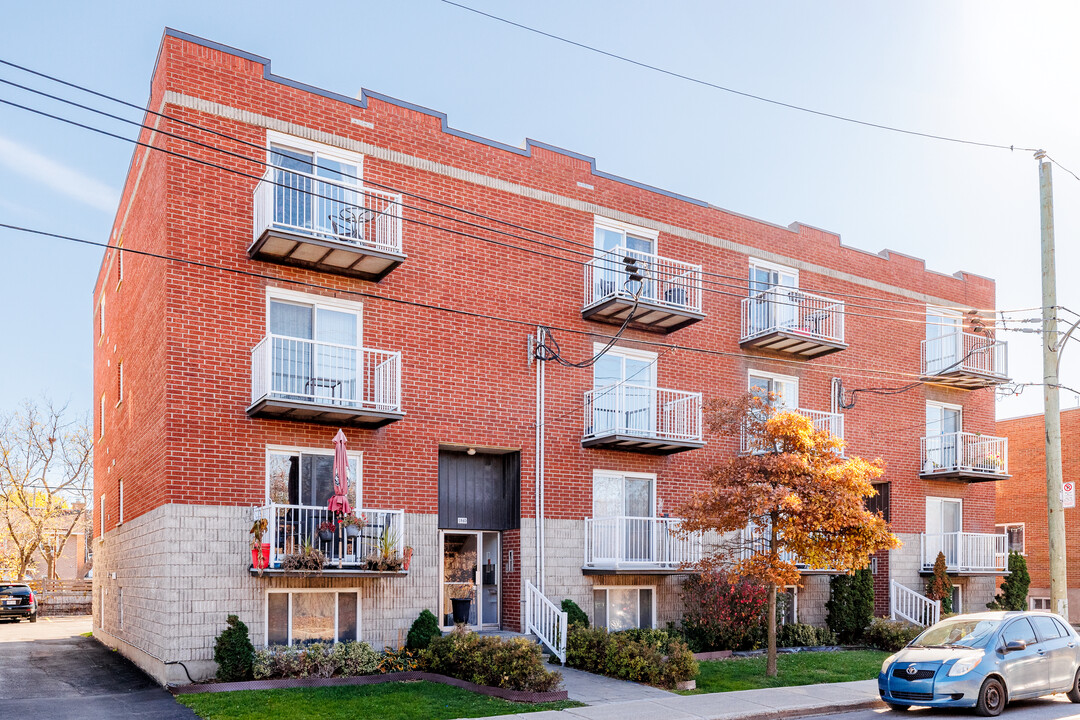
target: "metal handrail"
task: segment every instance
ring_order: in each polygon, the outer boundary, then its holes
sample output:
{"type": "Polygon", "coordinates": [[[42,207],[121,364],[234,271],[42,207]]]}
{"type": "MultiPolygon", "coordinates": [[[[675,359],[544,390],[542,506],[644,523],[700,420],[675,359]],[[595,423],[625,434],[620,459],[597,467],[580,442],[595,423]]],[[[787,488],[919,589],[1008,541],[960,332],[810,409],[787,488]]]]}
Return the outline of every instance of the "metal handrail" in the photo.
{"type": "Polygon", "coordinates": [[[613,297],[620,297],[631,301],[638,290],[642,301],[700,314],[702,305],[702,266],[683,262],[650,253],[619,246],[601,253],[584,264],[584,306],[588,307],[613,297]],[[628,282],[625,263],[625,258],[632,258],[644,277],[640,282],[628,282]]]}
{"type": "Polygon", "coordinates": [[[741,341],[780,331],[793,333],[811,338],[840,344],[844,344],[844,324],[845,306],[843,302],[792,287],[774,286],[754,293],[741,301],[741,341]]]}
{"type": "Polygon", "coordinates": [[[702,441],[702,393],[675,390],[622,382],[587,391],[584,400],[584,436],[588,438],[619,434],[650,438],[697,442],[702,441]]]}

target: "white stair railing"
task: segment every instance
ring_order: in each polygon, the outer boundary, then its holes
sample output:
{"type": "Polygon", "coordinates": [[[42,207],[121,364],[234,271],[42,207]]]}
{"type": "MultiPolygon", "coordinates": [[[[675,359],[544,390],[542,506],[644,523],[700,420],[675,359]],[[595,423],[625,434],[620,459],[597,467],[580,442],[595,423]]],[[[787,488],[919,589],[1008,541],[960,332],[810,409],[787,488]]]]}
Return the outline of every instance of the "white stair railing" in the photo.
{"type": "Polygon", "coordinates": [[[940,620],[940,607],[939,603],[893,580],[890,584],[890,616],[892,620],[900,619],[924,627],[935,624],[940,620]]]}
{"type": "Polygon", "coordinates": [[[568,619],[567,613],[562,611],[530,582],[526,580],[525,615],[525,632],[534,634],[563,664],[566,660],[566,654],[568,619]]]}

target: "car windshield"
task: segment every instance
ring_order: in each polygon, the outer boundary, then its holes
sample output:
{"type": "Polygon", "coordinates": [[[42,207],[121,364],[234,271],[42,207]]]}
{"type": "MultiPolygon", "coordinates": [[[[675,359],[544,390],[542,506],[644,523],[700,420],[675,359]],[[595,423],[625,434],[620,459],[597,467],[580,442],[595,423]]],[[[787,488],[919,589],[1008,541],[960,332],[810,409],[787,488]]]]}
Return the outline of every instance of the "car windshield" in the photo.
{"type": "Polygon", "coordinates": [[[1000,621],[984,619],[979,620],[958,618],[944,621],[933,626],[922,633],[910,644],[914,647],[976,647],[982,644],[1000,626],[1000,621]]]}

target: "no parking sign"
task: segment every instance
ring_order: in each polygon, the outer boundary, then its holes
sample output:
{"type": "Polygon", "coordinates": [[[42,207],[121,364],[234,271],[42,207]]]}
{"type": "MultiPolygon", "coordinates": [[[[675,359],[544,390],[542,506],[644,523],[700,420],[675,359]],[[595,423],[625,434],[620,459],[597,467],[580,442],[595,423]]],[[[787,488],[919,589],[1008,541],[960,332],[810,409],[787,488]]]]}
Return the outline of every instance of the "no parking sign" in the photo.
{"type": "Polygon", "coordinates": [[[1074,508],[1076,504],[1076,494],[1075,483],[1071,481],[1063,481],[1062,500],[1062,504],[1063,508],[1074,508]]]}

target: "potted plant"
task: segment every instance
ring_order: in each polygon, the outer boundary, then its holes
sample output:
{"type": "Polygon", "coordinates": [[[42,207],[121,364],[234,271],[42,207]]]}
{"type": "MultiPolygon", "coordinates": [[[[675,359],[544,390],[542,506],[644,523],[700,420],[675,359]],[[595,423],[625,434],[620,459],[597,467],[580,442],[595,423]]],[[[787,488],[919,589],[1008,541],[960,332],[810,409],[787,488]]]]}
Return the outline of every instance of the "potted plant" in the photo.
{"type": "Polygon", "coordinates": [[[402,566],[402,571],[408,571],[411,561],[413,554],[413,550],[412,546],[406,546],[404,550],[404,558],[402,566]]]}
{"type": "Polygon", "coordinates": [[[314,548],[310,540],[304,539],[299,552],[287,555],[282,562],[282,568],[287,572],[294,572],[302,575],[321,574],[326,561],[325,555],[319,549],[314,548]]]}
{"type": "Polygon", "coordinates": [[[323,542],[332,542],[336,527],[335,523],[330,521],[322,522],[318,527],[318,531],[319,539],[323,542]]]}
{"type": "Polygon", "coordinates": [[[397,551],[397,535],[387,524],[379,535],[377,548],[366,557],[367,569],[377,571],[401,571],[403,564],[403,559],[397,551]]]}
{"type": "Polygon", "coordinates": [[[448,589],[451,603],[453,620],[455,624],[459,624],[468,623],[471,609],[473,590],[473,582],[450,585],[448,589]]]}
{"type": "Polygon", "coordinates": [[[260,576],[263,570],[269,566],[269,559],[270,543],[262,543],[262,538],[268,527],[268,520],[265,518],[261,518],[255,521],[249,532],[252,536],[250,544],[252,559],[252,567],[258,570],[260,576]]]}
{"type": "Polygon", "coordinates": [[[344,529],[346,538],[355,538],[359,535],[360,529],[366,525],[366,519],[364,515],[357,516],[351,515],[346,515],[341,519],[340,524],[344,529]]]}

